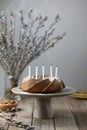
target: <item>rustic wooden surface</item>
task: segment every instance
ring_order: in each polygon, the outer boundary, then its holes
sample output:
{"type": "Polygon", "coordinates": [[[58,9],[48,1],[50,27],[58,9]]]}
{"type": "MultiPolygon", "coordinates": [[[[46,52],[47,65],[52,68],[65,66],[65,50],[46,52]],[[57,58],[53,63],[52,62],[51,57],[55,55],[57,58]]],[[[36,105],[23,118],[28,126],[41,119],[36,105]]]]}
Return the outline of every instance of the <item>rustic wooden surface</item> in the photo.
{"type": "MultiPolygon", "coordinates": [[[[34,108],[34,103],[33,98],[24,98],[19,102],[19,106],[22,110],[19,112],[17,112],[17,117],[15,117],[16,121],[21,121],[26,124],[33,125],[35,126],[35,130],[87,130],[87,100],[76,99],[70,96],[65,96],[61,97],[56,97],[51,99],[51,103],[53,111],[54,117],[53,119],[39,119],[33,118],[34,108]]],[[[0,126],[2,125],[6,126],[6,121],[4,119],[0,118],[0,126]]],[[[18,128],[14,126],[10,126],[9,129],[10,130],[22,130],[22,128],[18,128]]],[[[7,113],[5,114],[9,114],[11,113],[7,113]]],[[[1,112],[0,114],[2,114],[1,112]]]]}

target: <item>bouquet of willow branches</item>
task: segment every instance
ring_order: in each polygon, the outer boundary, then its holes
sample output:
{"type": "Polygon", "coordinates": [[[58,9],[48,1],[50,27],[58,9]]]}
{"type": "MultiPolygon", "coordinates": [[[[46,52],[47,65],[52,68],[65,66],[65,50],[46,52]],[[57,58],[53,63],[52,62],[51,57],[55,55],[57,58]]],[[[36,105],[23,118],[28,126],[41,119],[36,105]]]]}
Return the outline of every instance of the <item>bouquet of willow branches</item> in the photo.
{"type": "Polygon", "coordinates": [[[54,37],[52,37],[55,31],[54,25],[60,21],[60,19],[59,15],[56,16],[53,23],[45,30],[43,35],[40,34],[39,31],[43,30],[44,26],[45,27],[47,19],[48,19],[46,15],[46,17],[42,17],[41,15],[36,16],[38,17],[33,17],[33,10],[30,10],[28,14],[27,13],[28,22],[26,23],[23,15],[23,11],[21,9],[19,20],[20,20],[19,34],[18,33],[19,37],[18,40],[15,44],[16,31],[15,20],[15,15],[11,12],[9,21],[9,25],[8,22],[8,20],[6,16],[5,16],[3,12],[1,12],[0,19],[0,64],[6,73],[10,76],[17,80],[19,79],[19,77],[27,65],[33,60],[39,56],[44,52],[55,45],[58,41],[62,39],[65,34],[64,32],[60,37],[59,35],[54,37]]]}

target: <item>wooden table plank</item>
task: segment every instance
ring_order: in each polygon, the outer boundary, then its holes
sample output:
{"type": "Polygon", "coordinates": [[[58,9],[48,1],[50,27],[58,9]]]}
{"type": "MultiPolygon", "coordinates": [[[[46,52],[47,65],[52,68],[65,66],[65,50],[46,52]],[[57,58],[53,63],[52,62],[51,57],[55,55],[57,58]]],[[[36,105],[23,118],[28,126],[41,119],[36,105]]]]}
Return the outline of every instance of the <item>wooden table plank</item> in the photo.
{"type": "MultiPolygon", "coordinates": [[[[37,119],[33,117],[34,108],[34,104],[33,99],[28,97],[29,98],[23,98],[20,102],[18,107],[22,108],[22,111],[18,112],[17,113],[17,117],[13,118],[18,122],[21,121],[26,124],[33,125],[35,126],[35,130],[87,130],[87,100],[76,99],[70,96],[65,96],[63,97],[58,97],[52,98],[51,102],[53,110],[54,118],[52,119],[37,119]]],[[[23,129],[12,126],[11,127],[10,125],[9,130],[23,130],[23,129]]],[[[6,124],[6,123],[4,119],[0,118],[0,125],[2,125],[6,124]]],[[[6,114],[10,114],[12,113],[8,113],[6,114]]]]}
{"type": "Polygon", "coordinates": [[[54,126],[53,119],[35,119],[34,118],[33,123],[35,127],[35,130],[54,130],[54,126]]]}
{"type": "Polygon", "coordinates": [[[86,106],[87,106],[87,99],[84,99],[83,101],[86,106]]]}
{"type": "Polygon", "coordinates": [[[68,106],[66,99],[66,97],[56,97],[58,98],[53,98],[52,100],[52,104],[54,115],[55,129],[56,130],[79,130],[77,125],[74,119],[73,115],[68,106]]]}
{"type": "Polygon", "coordinates": [[[69,101],[71,105],[72,112],[77,123],[80,130],[87,130],[87,105],[85,104],[83,99],[76,99],[72,97],[71,98],[70,96],[69,101]]]}

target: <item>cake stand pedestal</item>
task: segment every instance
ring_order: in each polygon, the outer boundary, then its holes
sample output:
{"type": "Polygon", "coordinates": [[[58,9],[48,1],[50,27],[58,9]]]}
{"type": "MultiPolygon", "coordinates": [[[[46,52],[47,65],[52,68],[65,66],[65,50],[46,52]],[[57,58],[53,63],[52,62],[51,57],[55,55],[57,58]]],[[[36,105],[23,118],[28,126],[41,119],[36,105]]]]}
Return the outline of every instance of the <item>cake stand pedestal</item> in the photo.
{"type": "Polygon", "coordinates": [[[53,97],[64,96],[72,93],[75,92],[75,89],[71,88],[72,87],[67,87],[58,92],[51,93],[47,94],[39,93],[31,93],[22,91],[19,87],[16,87],[12,89],[12,92],[19,95],[26,95],[30,97],[33,97],[34,99],[34,118],[40,118],[44,119],[53,118],[53,113],[51,105],[51,98],[53,97]]]}
{"type": "Polygon", "coordinates": [[[46,118],[44,119],[49,118],[53,118],[53,114],[51,104],[51,98],[49,97],[38,97],[34,98],[34,117],[37,118],[46,118]]]}

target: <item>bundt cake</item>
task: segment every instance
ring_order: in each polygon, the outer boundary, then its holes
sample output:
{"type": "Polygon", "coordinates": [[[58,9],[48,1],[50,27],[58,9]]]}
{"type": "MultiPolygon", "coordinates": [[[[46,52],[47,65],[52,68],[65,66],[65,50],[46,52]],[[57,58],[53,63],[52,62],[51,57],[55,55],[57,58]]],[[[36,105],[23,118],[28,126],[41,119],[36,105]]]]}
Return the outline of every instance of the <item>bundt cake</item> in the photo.
{"type": "Polygon", "coordinates": [[[42,79],[42,76],[39,76],[36,80],[35,77],[30,77],[32,78],[27,77],[23,79],[21,83],[20,88],[22,91],[30,92],[39,93],[50,93],[54,92],[59,91],[65,87],[63,80],[61,78],[57,78],[53,77],[51,78],[47,76],[46,75],[44,79],[42,79]]]}

